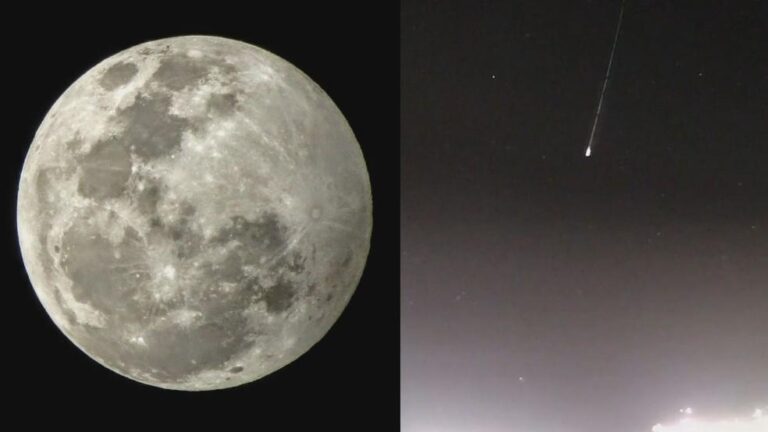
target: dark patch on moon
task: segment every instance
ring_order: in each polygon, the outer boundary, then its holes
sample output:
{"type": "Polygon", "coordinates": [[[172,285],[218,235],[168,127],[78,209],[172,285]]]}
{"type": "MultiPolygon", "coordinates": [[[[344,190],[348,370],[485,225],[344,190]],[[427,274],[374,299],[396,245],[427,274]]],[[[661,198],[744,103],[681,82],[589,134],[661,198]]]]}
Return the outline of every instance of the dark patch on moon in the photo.
{"type": "Polygon", "coordinates": [[[170,50],[170,45],[163,45],[161,46],[145,47],[139,50],[138,53],[143,56],[147,56],[161,54],[167,54],[170,50]]]}
{"type": "Polygon", "coordinates": [[[207,101],[207,107],[208,111],[217,115],[230,115],[235,112],[239,103],[236,94],[232,93],[225,93],[223,94],[212,94],[207,101]]]}
{"type": "Polygon", "coordinates": [[[240,366],[236,366],[229,369],[230,374],[231,373],[239,373],[243,371],[244,369],[244,368],[240,366]]]}
{"type": "Polygon", "coordinates": [[[217,242],[237,241],[255,250],[262,250],[266,252],[275,252],[286,243],[286,230],[281,224],[277,215],[273,213],[265,213],[259,219],[251,221],[241,216],[235,216],[231,218],[231,225],[220,230],[214,237],[212,241],[217,242]]]}
{"type": "Polygon", "coordinates": [[[163,381],[179,382],[189,375],[208,369],[219,368],[233,357],[251,347],[255,343],[247,338],[246,320],[238,314],[222,314],[208,317],[202,322],[189,328],[181,328],[171,324],[153,329],[144,336],[145,341],[150,349],[137,348],[119,358],[135,359],[134,364],[145,365],[145,370],[157,369],[155,376],[163,381]]]}
{"type": "Polygon", "coordinates": [[[197,85],[201,81],[210,73],[211,69],[209,64],[198,59],[191,58],[183,54],[171,54],[164,57],[160,62],[160,66],[153,75],[152,78],[168,89],[175,91],[179,91],[191,86],[197,85]]]}
{"type": "Polygon", "coordinates": [[[98,141],[91,150],[79,160],[82,171],[78,186],[78,192],[83,196],[99,200],[120,197],[126,189],[126,185],[131,175],[131,162],[128,150],[114,140],[98,141]]]}
{"type": "Polygon", "coordinates": [[[73,153],[74,154],[78,152],[82,147],[84,143],[82,139],[78,136],[76,136],[65,142],[65,146],[69,152],[73,153]]]}
{"type": "Polygon", "coordinates": [[[83,224],[76,223],[65,231],[62,238],[63,253],[60,262],[62,268],[73,283],[71,291],[77,302],[88,304],[108,317],[124,322],[131,322],[143,313],[133,298],[143,281],[135,276],[135,266],[147,260],[139,236],[132,228],[128,227],[121,242],[114,247],[110,241],[83,224]]]}
{"type": "Polygon", "coordinates": [[[353,255],[353,251],[350,249],[348,249],[346,254],[341,263],[340,262],[340,267],[345,268],[349,267],[352,261],[353,255]]]}
{"type": "Polygon", "coordinates": [[[92,352],[99,353],[104,363],[126,374],[133,375],[137,369],[154,380],[167,384],[175,384],[184,383],[190,376],[205,370],[219,369],[234,357],[248,350],[255,342],[248,337],[247,321],[238,314],[231,313],[207,317],[203,321],[183,328],[173,323],[164,322],[145,331],[142,336],[145,347],[129,343],[115,336],[123,327],[118,324],[114,327],[100,328],[90,327],[82,341],[85,348],[92,352]],[[124,365],[131,365],[130,370],[124,365]]]}
{"type": "Polygon", "coordinates": [[[194,205],[188,202],[185,201],[180,204],[180,213],[182,217],[187,218],[188,218],[194,215],[197,211],[197,210],[194,205]]]}
{"type": "Polygon", "coordinates": [[[213,268],[218,280],[228,283],[236,283],[241,281],[244,275],[242,268],[244,263],[241,255],[236,252],[234,253],[229,253],[220,263],[214,264],[213,268]]]}
{"type": "MultiPolygon", "coordinates": [[[[203,370],[218,368],[235,356],[251,347],[254,342],[250,335],[252,331],[242,313],[251,303],[248,299],[253,295],[241,289],[239,283],[243,280],[242,257],[236,253],[230,253],[220,262],[205,261],[200,264],[202,276],[184,289],[184,307],[199,312],[201,321],[192,323],[189,328],[171,324],[154,327],[145,334],[144,339],[148,346],[145,350],[138,348],[121,354],[119,358],[131,360],[130,364],[146,365],[145,370],[161,381],[168,382],[177,382],[187,376],[203,370]],[[227,293],[218,288],[222,282],[235,284],[239,287],[227,293]],[[159,372],[150,372],[153,368],[159,372]]],[[[163,227],[158,240],[173,245],[181,262],[189,262],[201,252],[202,236],[190,227],[188,218],[194,215],[197,209],[187,203],[180,205],[178,217],[174,222],[163,227]]]]}
{"type": "Polygon", "coordinates": [[[117,62],[108,69],[104,73],[98,83],[106,90],[111,91],[128,83],[135,77],[138,72],[138,68],[135,64],[128,62],[117,62]]]}
{"type": "Polygon", "coordinates": [[[127,148],[132,149],[136,156],[143,160],[151,160],[170,155],[178,151],[180,147],[183,132],[189,125],[188,121],[170,113],[171,99],[169,95],[156,94],[146,95],[138,94],[133,104],[119,112],[117,120],[125,123],[125,128],[117,139],[127,148]]]}
{"type": "Polygon", "coordinates": [[[186,219],[182,219],[177,223],[170,225],[166,229],[173,241],[174,253],[175,257],[180,260],[185,260],[194,256],[200,252],[203,241],[202,235],[197,232],[190,227],[186,219]]]}
{"type": "Polygon", "coordinates": [[[161,198],[161,186],[158,181],[149,180],[145,181],[143,189],[135,192],[135,204],[139,212],[146,216],[150,217],[157,214],[157,206],[161,198]]]}
{"type": "MultiPolygon", "coordinates": [[[[115,246],[98,233],[95,227],[84,222],[75,224],[64,233],[62,241],[63,249],[61,267],[73,283],[71,291],[77,302],[86,303],[108,318],[104,328],[88,327],[83,335],[85,347],[100,355],[103,362],[125,373],[132,374],[120,364],[128,364],[162,382],[179,383],[192,374],[208,369],[218,368],[236,355],[248,349],[253,343],[247,321],[241,313],[250,304],[244,292],[238,292],[211,298],[211,283],[218,283],[227,271],[242,278],[241,267],[225,269],[186,286],[181,297],[160,303],[153,298],[139,295],[153,285],[146,285],[148,276],[136,277],[146,272],[148,259],[137,233],[128,227],[122,242],[115,246]],[[145,329],[142,335],[144,346],[126,342],[118,336],[128,323],[145,329]],[[172,312],[182,307],[199,313],[200,318],[187,325],[179,325],[170,319],[172,312]]],[[[195,209],[187,204],[180,207],[180,221],[167,227],[181,231],[180,237],[174,239],[171,230],[164,236],[156,237],[157,241],[169,241],[178,248],[193,231],[184,227],[186,218],[194,214],[195,209]]]]}
{"type": "Polygon", "coordinates": [[[289,272],[296,273],[301,273],[305,269],[307,257],[303,256],[299,254],[292,254],[284,257],[284,263],[286,268],[289,272]]]}
{"type": "Polygon", "coordinates": [[[287,311],[293,304],[299,289],[284,276],[289,275],[297,275],[303,273],[305,258],[294,252],[288,253],[285,249],[287,245],[287,229],[280,221],[276,214],[266,213],[253,221],[240,216],[232,217],[230,226],[221,229],[211,240],[211,244],[229,244],[231,241],[233,246],[222,261],[215,263],[205,263],[203,267],[206,275],[206,279],[222,281],[236,285],[235,296],[240,297],[239,301],[248,303],[264,302],[268,312],[278,314],[287,311]],[[244,274],[243,266],[248,264],[262,267],[266,265],[268,274],[282,275],[276,283],[265,284],[257,278],[249,277],[244,274]]]}
{"type": "Polygon", "coordinates": [[[282,280],[276,284],[266,289],[263,298],[268,312],[273,313],[280,313],[289,309],[293,303],[295,292],[295,287],[291,284],[282,280]]]}
{"type": "Polygon", "coordinates": [[[157,207],[165,188],[159,180],[147,180],[143,190],[136,192],[135,201],[138,210],[148,218],[150,230],[149,237],[151,242],[168,240],[174,252],[174,256],[181,261],[194,256],[200,252],[203,241],[202,235],[191,226],[191,219],[196,212],[195,207],[187,202],[181,202],[177,213],[171,222],[163,223],[157,212],[157,207]]]}
{"type": "MultiPolygon", "coordinates": [[[[288,229],[275,213],[266,213],[252,220],[237,215],[208,242],[190,225],[197,209],[183,201],[171,223],[163,224],[157,216],[157,208],[165,189],[159,179],[145,178],[143,191],[133,190],[135,206],[147,217],[156,221],[148,236],[149,243],[171,245],[179,262],[192,262],[206,246],[225,245],[230,249],[221,260],[200,262],[201,277],[185,288],[182,297],[161,302],[139,294],[150,288],[146,248],[134,230],[128,228],[122,242],[114,246],[86,222],[76,223],[64,233],[61,245],[60,264],[65,273],[73,282],[72,295],[79,302],[88,304],[108,318],[104,328],[81,324],[79,339],[88,352],[98,353],[104,363],[131,376],[137,370],[162,383],[182,383],[190,376],[203,370],[216,369],[255,344],[254,334],[242,312],[254,303],[263,302],[268,313],[281,315],[292,308],[300,288],[286,277],[303,273],[306,258],[295,252],[287,253],[288,229]],[[244,265],[267,266],[266,273],[280,275],[277,283],[267,284],[244,274],[244,265]],[[185,327],[171,322],[172,313],[182,307],[198,312],[201,318],[185,327]],[[117,337],[127,323],[144,329],[142,346],[117,337]],[[223,292],[221,283],[230,283],[234,288],[223,292]],[[133,369],[126,370],[126,363],[133,369]]],[[[81,159],[84,173],[81,179],[82,189],[90,196],[102,198],[115,196],[124,189],[130,164],[123,137],[99,143],[81,159]],[[87,171],[94,165],[116,168],[121,175],[118,179],[101,178],[103,170],[87,171]]],[[[76,319],[59,298],[58,302],[70,321],[76,319]]]]}

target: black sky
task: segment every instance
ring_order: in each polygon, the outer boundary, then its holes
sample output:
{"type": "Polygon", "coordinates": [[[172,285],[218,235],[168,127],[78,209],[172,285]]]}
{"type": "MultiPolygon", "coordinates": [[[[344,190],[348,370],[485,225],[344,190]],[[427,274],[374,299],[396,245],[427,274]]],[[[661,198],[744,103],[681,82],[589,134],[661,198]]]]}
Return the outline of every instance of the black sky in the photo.
{"type": "Polygon", "coordinates": [[[401,15],[401,146],[402,422],[404,431],[504,431],[579,432],[649,431],[655,423],[676,418],[680,407],[691,406],[712,416],[740,415],[768,402],[768,48],[768,4],[758,1],[628,1],[592,158],[583,157],[611,46],[620,1],[403,1],[401,15]]]}

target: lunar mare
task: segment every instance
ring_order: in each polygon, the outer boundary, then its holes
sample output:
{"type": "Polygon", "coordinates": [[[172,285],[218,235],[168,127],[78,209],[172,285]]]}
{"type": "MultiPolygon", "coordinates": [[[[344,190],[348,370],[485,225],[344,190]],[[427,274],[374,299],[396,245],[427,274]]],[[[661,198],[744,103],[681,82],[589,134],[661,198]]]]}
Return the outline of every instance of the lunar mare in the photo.
{"type": "Polygon", "coordinates": [[[35,291],[53,321],[73,343],[103,366],[139,382],[170,389],[205,390],[230,387],[256,380],[297,359],[322,337],[341,314],[359,282],[368,254],[372,222],[370,184],[362,152],[345,118],[324,91],[290,63],[255,46],[219,37],[189,36],[153,41],[130,48],[99,63],[77,80],[54,104],[36,133],[21,172],[17,212],[18,230],[23,260],[35,291]]]}

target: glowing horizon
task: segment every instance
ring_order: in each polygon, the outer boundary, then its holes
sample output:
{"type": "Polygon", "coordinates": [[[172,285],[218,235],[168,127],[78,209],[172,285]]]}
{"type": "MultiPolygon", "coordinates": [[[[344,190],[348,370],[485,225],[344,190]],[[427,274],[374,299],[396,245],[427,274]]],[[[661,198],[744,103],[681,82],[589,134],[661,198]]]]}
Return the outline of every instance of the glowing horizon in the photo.
{"type": "Polygon", "coordinates": [[[652,432],[768,432],[768,416],[764,415],[768,411],[768,407],[754,409],[751,417],[720,420],[699,419],[691,415],[693,412],[686,408],[686,417],[673,424],[657,424],[652,428],[652,432]]]}

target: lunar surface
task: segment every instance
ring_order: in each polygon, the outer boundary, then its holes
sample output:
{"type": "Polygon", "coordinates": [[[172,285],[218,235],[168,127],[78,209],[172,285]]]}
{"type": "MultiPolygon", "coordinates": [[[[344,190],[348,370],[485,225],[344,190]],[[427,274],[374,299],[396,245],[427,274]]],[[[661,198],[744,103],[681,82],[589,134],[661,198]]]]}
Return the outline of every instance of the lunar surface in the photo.
{"type": "Polygon", "coordinates": [[[45,117],[28,152],[21,175],[18,199],[18,229],[23,260],[35,291],[52,320],[74,344],[105,367],[137,381],[166,389],[206,390],[236,386],[263,377],[296,359],[323,337],[345,308],[361,277],[368,253],[372,223],[370,184],[362,152],[345,118],[321,88],[290,63],[253,45],[218,37],[190,36],[153,41],[122,51],[92,68],[67,89],[45,117]]]}

